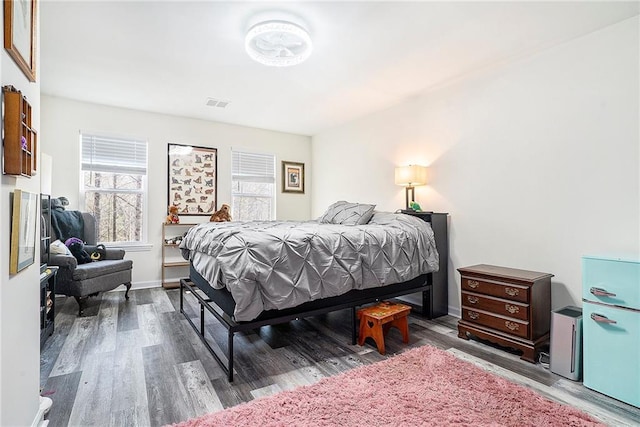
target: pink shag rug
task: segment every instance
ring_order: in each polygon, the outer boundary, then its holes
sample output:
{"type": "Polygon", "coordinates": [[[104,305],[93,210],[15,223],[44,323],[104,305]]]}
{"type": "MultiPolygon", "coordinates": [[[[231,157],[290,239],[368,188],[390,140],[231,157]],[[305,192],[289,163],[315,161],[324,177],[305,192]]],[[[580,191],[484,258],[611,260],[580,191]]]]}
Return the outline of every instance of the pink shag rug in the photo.
{"type": "Polygon", "coordinates": [[[213,426],[279,426],[294,427],[341,426],[447,426],[451,425],[498,426],[588,426],[601,425],[596,420],[576,409],[553,402],[526,388],[512,383],[434,347],[424,346],[374,364],[360,367],[339,375],[323,379],[317,383],[238,405],[228,409],[176,424],[180,427],[213,426]]]}

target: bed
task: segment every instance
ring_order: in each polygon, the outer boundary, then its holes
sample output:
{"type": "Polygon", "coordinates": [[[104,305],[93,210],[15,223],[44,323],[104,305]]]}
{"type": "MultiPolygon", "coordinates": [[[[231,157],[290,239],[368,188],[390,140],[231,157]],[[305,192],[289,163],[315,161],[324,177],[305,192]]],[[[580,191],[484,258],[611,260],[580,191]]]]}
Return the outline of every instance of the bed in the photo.
{"type": "MultiPolygon", "coordinates": [[[[447,262],[448,254],[446,214],[425,213],[418,216],[373,211],[371,206],[363,215],[323,215],[319,220],[300,222],[286,221],[207,223],[192,227],[183,239],[180,246],[184,258],[190,261],[190,278],[181,280],[180,295],[180,309],[208,349],[228,376],[229,381],[233,381],[233,338],[235,333],[343,309],[351,309],[352,344],[356,338],[356,307],[375,301],[419,293],[419,304],[414,304],[425,317],[433,318],[447,313],[447,262]],[[228,331],[227,355],[214,351],[205,336],[204,321],[205,311],[214,316],[228,331]],[[184,299],[187,294],[196,298],[200,306],[200,322],[199,329],[184,309],[184,299]]],[[[356,210],[363,211],[368,205],[356,205],[356,210]]]]}

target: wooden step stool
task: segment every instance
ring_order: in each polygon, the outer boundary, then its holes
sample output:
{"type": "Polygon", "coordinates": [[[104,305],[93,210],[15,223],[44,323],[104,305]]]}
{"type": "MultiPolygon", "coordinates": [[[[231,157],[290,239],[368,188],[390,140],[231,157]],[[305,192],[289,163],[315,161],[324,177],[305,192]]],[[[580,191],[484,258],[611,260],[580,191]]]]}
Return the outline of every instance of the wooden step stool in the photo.
{"type": "Polygon", "coordinates": [[[399,329],[402,334],[404,343],[409,343],[409,335],[407,317],[411,309],[408,305],[384,301],[373,306],[358,310],[357,314],[360,324],[358,344],[362,346],[366,338],[370,337],[375,341],[380,354],[385,354],[385,348],[384,337],[392,326],[399,329]]]}

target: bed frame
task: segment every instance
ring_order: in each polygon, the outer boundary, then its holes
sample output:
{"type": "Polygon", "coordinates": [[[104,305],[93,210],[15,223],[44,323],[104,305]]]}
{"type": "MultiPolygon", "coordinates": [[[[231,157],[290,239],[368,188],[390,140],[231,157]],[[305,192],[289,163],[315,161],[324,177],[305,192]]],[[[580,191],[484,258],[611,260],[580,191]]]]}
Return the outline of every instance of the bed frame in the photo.
{"type": "Polygon", "coordinates": [[[257,329],[263,326],[289,322],[296,319],[314,316],[345,309],[351,309],[351,344],[356,345],[356,309],[360,306],[381,300],[400,297],[418,293],[421,295],[421,304],[410,301],[403,300],[421,315],[430,319],[448,314],[448,275],[447,271],[448,253],[447,213],[420,213],[420,218],[431,223],[439,256],[439,271],[422,275],[409,281],[377,288],[354,290],[342,295],[308,302],[295,307],[282,310],[273,310],[265,311],[256,319],[246,322],[236,322],[233,318],[234,302],[229,292],[223,289],[215,289],[198,273],[190,265],[190,278],[180,280],[180,311],[200,337],[205,346],[226,374],[229,382],[233,382],[233,342],[235,333],[257,329]],[[228,331],[227,353],[220,355],[214,350],[205,335],[205,324],[204,320],[205,310],[215,317],[228,331]],[[191,295],[198,301],[200,308],[199,328],[184,310],[184,295],[191,295]],[[201,290],[204,296],[195,290],[194,286],[201,290]]]}

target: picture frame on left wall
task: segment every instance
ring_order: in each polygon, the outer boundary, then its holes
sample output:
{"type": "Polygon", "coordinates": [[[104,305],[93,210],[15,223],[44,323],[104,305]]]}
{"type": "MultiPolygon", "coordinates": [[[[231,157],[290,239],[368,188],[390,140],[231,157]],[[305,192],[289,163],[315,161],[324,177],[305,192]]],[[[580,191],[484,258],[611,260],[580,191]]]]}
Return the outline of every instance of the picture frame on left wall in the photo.
{"type": "Polygon", "coordinates": [[[31,83],[36,81],[36,69],[35,58],[37,57],[36,48],[36,36],[37,32],[36,25],[36,14],[37,0],[4,0],[4,46],[10,56],[31,83]]]}
{"type": "Polygon", "coordinates": [[[19,272],[34,263],[35,259],[35,253],[37,232],[38,200],[38,194],[16,189],[13,194],[12,209],[10,260],[9,271],[11,275],[19,272]]]}

